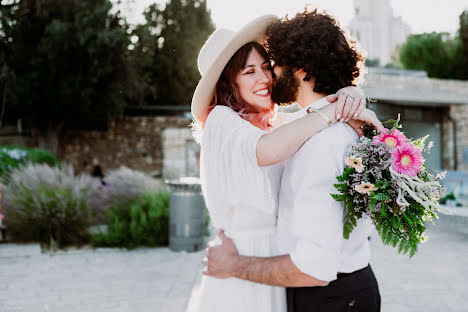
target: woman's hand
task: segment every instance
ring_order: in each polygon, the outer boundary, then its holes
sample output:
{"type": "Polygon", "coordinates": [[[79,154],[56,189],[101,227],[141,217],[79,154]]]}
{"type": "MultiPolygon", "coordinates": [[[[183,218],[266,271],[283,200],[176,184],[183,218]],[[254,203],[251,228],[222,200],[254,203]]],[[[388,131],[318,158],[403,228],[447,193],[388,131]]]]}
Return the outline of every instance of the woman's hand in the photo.
{"type": "Polygon", "coordinates": [[[337,91],[336,95],[338,98],[335,113],[337,121],[344,122],[348,122],[350,118],[355,118],[361,114],[366,107],[366,100],[364,92],[360,88],[352,86],[348,86],[337,91]]]}

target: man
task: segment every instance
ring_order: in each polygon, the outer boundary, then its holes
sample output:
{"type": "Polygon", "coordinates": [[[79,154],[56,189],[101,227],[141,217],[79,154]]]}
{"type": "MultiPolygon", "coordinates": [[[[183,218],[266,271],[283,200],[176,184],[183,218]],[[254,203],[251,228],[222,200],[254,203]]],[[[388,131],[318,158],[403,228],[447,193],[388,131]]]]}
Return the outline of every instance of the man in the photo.
{"type": "MultiPolygon", "coordinates": [[[[267,258],[240,256],[233,242],[221,232],[222,245],[211,247],[207,250],[207,267],[204,274],[221,278],[234,277],[260,283],[287,287],[288,311],[380,311],[380,297],[377,283],[369,263],[370,253],[368,239],[372,227],[369,219],[360,219],[349,239],[343,239],[343,224],[344,208],[342,204],[333,200],[330,194],[336,192],[333,185],[344,168],[344,157],[349,145],[357,139],[355,131],[341,120],[310,139],[289,159],[281,181],[277,230],[279,251],[284,255],[267,258]]],[[[325,96],[345,86],[352,85],[359,76],[363,59],[358,50],[345,36],[335,20],[326,14],[315,11],[309,12],[304,11],[291,19],[279,21],[271,25],[267,32],[268,43],[267,47],[275,63],[276,84],[271,97],[277,103],[297,102],[303,109],[290,118],[299,118],[309,112],[319,113],[316,109],[327,104],[325,96]]]]}

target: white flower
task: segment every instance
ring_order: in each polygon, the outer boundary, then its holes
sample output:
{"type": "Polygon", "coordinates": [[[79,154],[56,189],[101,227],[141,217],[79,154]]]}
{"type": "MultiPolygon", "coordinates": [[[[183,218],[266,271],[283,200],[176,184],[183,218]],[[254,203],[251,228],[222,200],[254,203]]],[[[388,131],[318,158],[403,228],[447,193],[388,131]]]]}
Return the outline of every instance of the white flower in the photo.
{"type": "Polygon", "coordinates": [[[351,156],[345,159],[346,166],[353,167],[358,173],[362,173],[364,169],[364,165],[362,163],[362,159],[361,157],[351,156]]]}
{"type": "Polygon", "coordinates": [[[378,189],[379,188],[375,188],[374,184],[373,184],[369,182],[361,182],[361,184],[360,185],[356,185],[355,188],[356,191],[362,194],[366,194],[369,195],[371,191],[374,191],[378,189]]]}
{"type": "Polygon", "coordinates": [[[26,152],[20,150],[15,149],[7,151],[7,154],[12,158],[18,160],[25,157],[26,156],[26,152]]]}

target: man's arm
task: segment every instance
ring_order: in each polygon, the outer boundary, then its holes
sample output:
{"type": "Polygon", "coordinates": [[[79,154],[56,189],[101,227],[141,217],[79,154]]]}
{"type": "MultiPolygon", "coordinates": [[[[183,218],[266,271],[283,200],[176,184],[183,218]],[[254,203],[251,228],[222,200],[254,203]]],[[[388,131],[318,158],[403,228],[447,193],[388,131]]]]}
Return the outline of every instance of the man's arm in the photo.
{"type": "Polygon", "coordinates": [[[259,283],[277,286],[290,287],[300,287],[327,286],[328,282],[322,281],[301,272],[293,263],[289,255],[284,255],[273,257],[254,257],[240,256],[232,240],[221,231],[218,235],[222,239],[222,244],[218,246],[209,247],[207,253],[208,265],[204,273],[205,275],[222,278],[234,277],[259,283]]]}
{"type": "Polygon", "coordinates": [[[295,287],[302,286],[322,286],[335,279],[339,265],[342,240],[343,221],[343,206],[332,198],[330,194],[336,191],[333,185],[343,166],[343,156],[347,148],[344,144],[344,138],[350,135],[344,124],[337,124],[309,139],[288,163],[293,179],[289,182],[294,192],[294,203],[292,203],[291,226],[292,235],[297,239],[293,250],[287,255],[268,258],[239,256],[236,248],[232,241],[220,233],[224,244],[208,248],[208,265],[205,274],[219,278],[235,277],[265,284],[295,287]]]}

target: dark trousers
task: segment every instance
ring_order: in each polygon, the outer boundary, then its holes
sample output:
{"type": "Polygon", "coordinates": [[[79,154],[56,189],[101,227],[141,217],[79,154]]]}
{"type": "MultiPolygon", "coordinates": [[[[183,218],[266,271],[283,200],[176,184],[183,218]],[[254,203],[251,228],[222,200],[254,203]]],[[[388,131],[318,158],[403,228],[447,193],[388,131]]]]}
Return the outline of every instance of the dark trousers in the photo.
{"type": "Polygon", "coordinates": [[[370,265],[365,268],[348,274],[339,274],[337,280],[330,282],[328,286],[324,287],[309,287],[287,288],[287,294],[288,312],[380,312],[381,300],[377,282],[370,265]]]}

